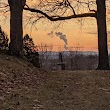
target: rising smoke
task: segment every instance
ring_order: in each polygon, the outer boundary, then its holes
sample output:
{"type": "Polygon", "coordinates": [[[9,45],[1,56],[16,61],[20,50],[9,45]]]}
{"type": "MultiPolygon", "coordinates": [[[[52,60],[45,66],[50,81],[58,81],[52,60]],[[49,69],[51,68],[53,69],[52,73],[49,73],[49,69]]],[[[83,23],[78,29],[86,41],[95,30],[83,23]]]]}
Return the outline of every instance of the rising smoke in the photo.
{"type": "Polygon", "coordinates": [[[65,45],[64,43],[64,49],[67,50],[68,49],[67,44],[68,46],[68,42],[66,36],[67,35],[65,35],[61,32],[55,32],[51,31],[51,32],[47,34],[52,37],[56,36],[60,38],[60,39],[64,41],[65,45]]]}

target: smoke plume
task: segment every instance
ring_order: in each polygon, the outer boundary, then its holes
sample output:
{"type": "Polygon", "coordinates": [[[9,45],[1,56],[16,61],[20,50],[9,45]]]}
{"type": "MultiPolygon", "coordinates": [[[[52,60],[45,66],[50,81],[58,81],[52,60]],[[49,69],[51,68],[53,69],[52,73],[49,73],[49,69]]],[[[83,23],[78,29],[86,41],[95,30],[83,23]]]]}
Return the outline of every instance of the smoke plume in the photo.
{"type": "Polygon", "coordinates": [[[52,37],[56,36],[60,38],[60,39],[64,41],[65,45],[64,43],[64,49],[67,50],[68,49],[67,44],[68,46],[68,42],[66,36],[67,35],[65,35],[61,32],[55,32],[51,31],[51,32],[47,34],[52,37]]]}

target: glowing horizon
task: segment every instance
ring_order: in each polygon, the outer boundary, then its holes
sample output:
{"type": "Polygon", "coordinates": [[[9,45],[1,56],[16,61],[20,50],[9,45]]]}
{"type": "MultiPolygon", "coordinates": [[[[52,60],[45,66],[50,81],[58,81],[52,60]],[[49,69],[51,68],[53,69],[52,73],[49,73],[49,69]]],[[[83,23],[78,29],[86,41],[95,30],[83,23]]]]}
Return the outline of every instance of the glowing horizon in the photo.
{"type": "MultiPolygon", "coordinates": [[[[98,50],[97,37],[97,27],[96,20],[92,18],[83,18],[83,22],[84,24],[82,27],[79,21],[76,19],[69,20],[64,22],[63,20],[58,28],[58,24],[60,24],[60,22],[51,22],[46,19],[42,21],[42,20],[36,24],[36,26],[38,29],[37,31],[34,27],[32,30],[32,33],[31,31],[31,27],[30,25],[23,29],[23,35],[28,34],[32,37],[34,42],[36,45],[39,44],[43,43],[49,45],[58,45],[62,47],[64,46],[64,42],[58,37],[57,36],[51,37],[47,34],[50,33],[52,31],[56,32],[60,32],[66,35],[67,40],[68,44],[67,47],[76,47],[74,46],[79,45],[84,48],[82,49],[85,51],[96,51],[98,50]]],[[[9,37],[9,18],[8,18],[5,24],[1,21],[0,25],[1,25],[3,29],[8,35],[9,37]]],[[[108,34],[110,34],[110,26],[108,26],[108,34]]],[[[25,11],[24,14],[26,14],[25,11]]]]}
{"type": "MultiPolygon", "coordinates": [[[[69,23],[73,21],[72,20],[70,21],[66,21],[68,22],[64,23],[63,28],[62,26],[57,29],[54,29],[54,27],[49,27],[45,26],[48,24],[48,25],[52,24],[50,23],[45,24],[43,28],[40,27],[42,27],[42,23],[38,24],[38,30],[37,30],[33,28],[32,32],[31,33],[30,28],[25,28],[24,30],[24,34],[22,35],[28,34],[32,37],[34,42],[36,45],[40,45],[41,43],[49,45],[58,45],[58,49],[56,49],[57,46],[54,47],[56,48],[52,50],[59,50],[59,47],[63,48],[64,44],[63,39],[62,41],[59,37],[53,36],[55,37],[51,37],[47,34],[52,31],[58,32],[62,32],[65,36],[66,34],[67,41],[68,39],[68,43],[67,47],[77,47],[75,46],[80,45],[82,49],[80,50],[85,51],[97,51],[97,35],[94,31],[92,34],[93,27],[95,26],[91,26],[90,30],[88,30],[86,25],[81,27],[83,29],[79,30],[80,26],[76,26],[76,25],[75,23],[71,24],[69,23]],[[74,25],[75,25],[75,27],[73,27],[74,25]]],[[[9,21],[3,25],[2,23],[1,25],[3,29],[8,35],[9,37],[9,25],[8,23],[9,21]],[[6,28],[7,26],[8,28],[6,28]]],[[[63,50],[65,49],[60,49],[63,50]]]]}

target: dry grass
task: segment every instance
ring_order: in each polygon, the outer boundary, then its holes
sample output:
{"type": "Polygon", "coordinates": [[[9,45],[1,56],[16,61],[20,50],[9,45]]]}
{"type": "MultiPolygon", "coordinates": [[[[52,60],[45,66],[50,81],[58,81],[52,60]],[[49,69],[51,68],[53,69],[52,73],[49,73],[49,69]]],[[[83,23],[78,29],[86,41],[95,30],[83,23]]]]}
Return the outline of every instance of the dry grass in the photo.
{"type": "Polygon", "coordinates": [[[0,55],[0,106],[0,110],[110,110],[110,71],[65,71],[51,72],[47,72],[39,70],[21,59],[17,59],[17,58],[5,55],[0,55]]]}

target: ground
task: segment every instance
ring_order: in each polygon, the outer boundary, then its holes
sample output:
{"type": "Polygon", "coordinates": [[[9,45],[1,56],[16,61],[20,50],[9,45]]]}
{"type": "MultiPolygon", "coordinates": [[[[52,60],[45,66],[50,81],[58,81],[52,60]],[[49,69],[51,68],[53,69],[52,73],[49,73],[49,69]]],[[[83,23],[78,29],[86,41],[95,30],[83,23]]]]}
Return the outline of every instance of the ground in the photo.
{"type": "Polygon", "coordinates": [[[110,71],[58,71],[52,71],[48,72],[43,70],[38,69],[34,67],[29,63],[19,58],[17,58],[10,56],[2,54],[0,54],[0,110],[110,110],[110,71]]]}

